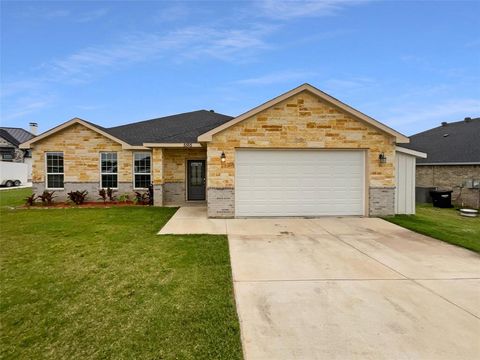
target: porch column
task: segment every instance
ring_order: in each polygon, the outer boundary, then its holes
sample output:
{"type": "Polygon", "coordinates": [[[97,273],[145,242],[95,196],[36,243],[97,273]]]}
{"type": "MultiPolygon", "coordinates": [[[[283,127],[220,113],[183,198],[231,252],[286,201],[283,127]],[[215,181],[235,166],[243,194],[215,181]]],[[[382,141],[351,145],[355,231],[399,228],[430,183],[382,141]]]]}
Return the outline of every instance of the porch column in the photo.
{"type": "Polygon", "coordinates": [[[164,175],[163,167],[164,169],[163,152],[163,148],[152,148],[152,156],[153,178],[152,183],[153,181],[154,195],[154,206],[163,206],[163,193],[164,175]]]}

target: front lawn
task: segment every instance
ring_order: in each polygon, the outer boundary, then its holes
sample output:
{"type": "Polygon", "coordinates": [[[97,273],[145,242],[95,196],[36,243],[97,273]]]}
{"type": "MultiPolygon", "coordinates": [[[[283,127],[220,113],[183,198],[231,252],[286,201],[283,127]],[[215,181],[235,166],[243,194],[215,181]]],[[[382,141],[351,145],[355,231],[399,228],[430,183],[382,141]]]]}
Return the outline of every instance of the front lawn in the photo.
{"type": "Polygon", "coordinates": [[[242,355],[238,324],[233,295],[227,240],[225,236],[159,236],[155,234],[176,210],[171,208],[135,207],[100,209],[13,209],[9,206],[19,205],[30,189],[0,191],[1,261],[1,284],[0,313],[2,330],[0,336],[0,357],[6,359],[241,359],[242,355]]]}
{"type": "Polygon", "coordinates": [[[475,251],[480,253],[480,218],[469,218],[460,216],[458,211],[454,209],[448,209],[436,208],[429,204],[417,204],[416,209],[416,215],[397,215],[393,217],[387,217],[384,219],[391,222],[419,233],[427,235],[443,241],[475,251]]]}

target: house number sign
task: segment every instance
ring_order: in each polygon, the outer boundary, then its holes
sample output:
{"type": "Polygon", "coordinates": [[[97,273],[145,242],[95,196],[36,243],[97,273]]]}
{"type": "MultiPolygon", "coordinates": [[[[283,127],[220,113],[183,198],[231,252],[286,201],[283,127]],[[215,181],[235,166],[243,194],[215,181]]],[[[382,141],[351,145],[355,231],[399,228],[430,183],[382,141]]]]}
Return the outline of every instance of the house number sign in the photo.
{"type": "Polygon", "coordinates": [[[192,148],[192,143],[184,143],[184,147],[187,148],[192,148]]]}

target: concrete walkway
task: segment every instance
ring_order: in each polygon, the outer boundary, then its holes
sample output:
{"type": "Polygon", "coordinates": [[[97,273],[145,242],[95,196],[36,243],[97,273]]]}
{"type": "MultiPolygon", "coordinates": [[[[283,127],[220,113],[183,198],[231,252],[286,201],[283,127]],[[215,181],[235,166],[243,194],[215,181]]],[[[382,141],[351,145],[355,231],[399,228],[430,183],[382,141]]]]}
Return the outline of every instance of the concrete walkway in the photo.
{"type": "Polygon", "coordinates": [[[371,218],[251,219],[207,220],[205,210],[192,210],[187,208],[178,212],[162,231],[186,233],[212,231],[228,234],[237,309],[240,321],[243,347],[246,359],[452,359],[480,359],[480,255],[415,233],[382,220],[371,218]]]}
{"type": "Polygon", "coordinates": [[[165,226],[159,231],[158,235],[169,234],[226,234],[226,219],[207,219],[207,208],[198,206],[186,206],[184,207],[180,207],[178,210],[165,226]]]}

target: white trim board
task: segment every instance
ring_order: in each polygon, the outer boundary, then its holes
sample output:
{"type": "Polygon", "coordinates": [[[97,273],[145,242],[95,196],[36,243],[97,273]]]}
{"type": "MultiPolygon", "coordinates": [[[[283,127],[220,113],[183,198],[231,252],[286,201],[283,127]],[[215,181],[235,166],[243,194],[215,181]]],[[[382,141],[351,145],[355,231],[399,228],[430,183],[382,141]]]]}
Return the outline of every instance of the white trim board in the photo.
{"type": "Polygon", "coordinates": [[[414,150],[396,146],[395,150],[398,152],[414,156],[420,158],[427,158],[427,154],[425,153],[414,150]]]}

